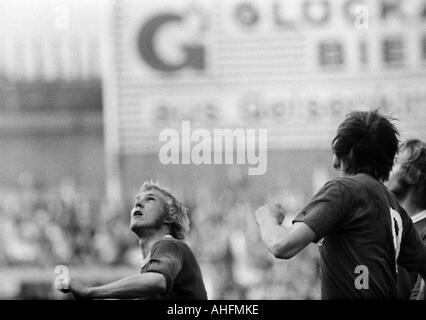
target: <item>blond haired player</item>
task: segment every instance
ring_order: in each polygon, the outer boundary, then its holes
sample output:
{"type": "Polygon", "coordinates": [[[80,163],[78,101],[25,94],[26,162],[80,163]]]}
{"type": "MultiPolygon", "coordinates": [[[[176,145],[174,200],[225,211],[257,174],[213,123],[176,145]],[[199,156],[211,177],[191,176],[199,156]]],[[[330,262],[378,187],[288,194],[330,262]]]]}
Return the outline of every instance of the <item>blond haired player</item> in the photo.
{"type": "Polygon", "coordinates": [[[151,182],[145,182],[140,189],[135,199],[134,205],[130,215],[130,228],[138,237],[145,259],[142,264],[140,273],[125,278],[108,284],[96,287],[89,287],[77,280],[72,278],[64,282],[68,285],[61,288],[61,292],[71,292],[76,298],[85,299],[177,299],[206,300],[207,296],[200,268],[197,261],[188,245],[183,242],[186,233],[189,229],[189,222],[186,208],[169,192],[158,185],[151,182]]]}

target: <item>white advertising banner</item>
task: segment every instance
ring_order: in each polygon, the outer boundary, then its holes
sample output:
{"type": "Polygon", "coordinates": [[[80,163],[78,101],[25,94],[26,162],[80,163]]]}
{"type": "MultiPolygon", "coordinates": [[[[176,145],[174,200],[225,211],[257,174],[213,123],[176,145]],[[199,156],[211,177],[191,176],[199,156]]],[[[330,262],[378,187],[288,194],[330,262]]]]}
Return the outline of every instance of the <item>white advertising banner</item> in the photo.
{"type": "Polygon", "coordinates": [[[112,2],[105,38],[105,47],[111,51],[106,57],[108,64],[104,73],[106,139],[114,139],[115,151],[122,153],[157,152],[160,147],[159,132],[165,128],[180,128],[182,121],[189,120],[194,128],[268,128],[269,150],[300,148],[327,148],[338,124],[349,110],[380,108],[386,113],[400,119],[398,126],[405,136],[426,137],[426,0],[391,1],[319,0],[155,0],[121,0],[112,2]]]}

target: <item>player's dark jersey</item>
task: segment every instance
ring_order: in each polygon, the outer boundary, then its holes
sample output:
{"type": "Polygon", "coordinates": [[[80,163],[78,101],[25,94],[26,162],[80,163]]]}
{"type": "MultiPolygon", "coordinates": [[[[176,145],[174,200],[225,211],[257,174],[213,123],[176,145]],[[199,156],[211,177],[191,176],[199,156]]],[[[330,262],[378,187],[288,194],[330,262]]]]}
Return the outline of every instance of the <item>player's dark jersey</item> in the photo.
{"type": "Polygon", "coordinates": [[[417,233],[410,218],[398,203],[395,197],[383,184],[366,174],[359,174],[353,176],[340,178],[330,181],[318,192],[307,206],[295,218],[294,222],[304,222],[314,231],[317,237],[315,241],[319,243],[320,261],[321,290],[323,299],[393,299],[397,297],[397,261],[407,269],[420,272],[426,277],[426,250],[417,233]]]}
{"type": "MultiPolygon", "coordinates": [[[[417,299],[419,289],[421,282],[421,277],[415,272],[409,272],[402,267],[398,265],[398,279],[397,283],[398,293],[398,299],[417,299]],[[416,296],[411,295],[415,291],[416,296]]],[[[426,210],[419,213],[412,217],[413,222],[416,230],[419,234],[424,244],[426,245],[426,210]]]]}
{"type": "Polygon", "coordinates": [[[166,280],[166,293],[155,297],[148,297],[151,299],[200,300],[206,300],[207,296],[200,268],[190,248],[182,241],[172,238],[168,238],[160,241],[153,245],[148,262],[141,268],[141,273],[150,272],[156,272],[162,274],[166,280]]]}

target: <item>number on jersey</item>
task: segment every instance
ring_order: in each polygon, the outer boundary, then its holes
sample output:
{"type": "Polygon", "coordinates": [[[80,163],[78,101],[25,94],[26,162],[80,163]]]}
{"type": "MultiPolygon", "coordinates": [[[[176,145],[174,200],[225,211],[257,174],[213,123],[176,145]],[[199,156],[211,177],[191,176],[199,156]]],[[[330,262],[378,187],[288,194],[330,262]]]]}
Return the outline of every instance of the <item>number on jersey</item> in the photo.
{"type": "Polygon", "coordinates": [[[391,220],[392,232],[394,248],[395,248],[395,259],[397,265],[397,260],[399,256],[402,237],[403,228],[401,216],[400,216],[399,212],[391,208],[390,210],[391,220]]]}

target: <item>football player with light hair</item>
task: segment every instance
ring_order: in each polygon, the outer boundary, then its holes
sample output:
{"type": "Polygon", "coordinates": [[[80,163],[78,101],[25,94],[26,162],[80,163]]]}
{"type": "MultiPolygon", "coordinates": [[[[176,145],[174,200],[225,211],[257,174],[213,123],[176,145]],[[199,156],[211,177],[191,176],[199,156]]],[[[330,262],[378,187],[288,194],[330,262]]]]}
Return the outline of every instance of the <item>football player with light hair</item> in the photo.
{"type": "Polygon", "coordinates": [[[62,289],[63,292],[71,292],[76,298],[89,299],[135,299],[142,298],[147,299],[206,300],[207,296],[201,272],[199,265],[190,248],[183,240],[189,229],[189,222],[187,210],[168,190],[152,182],[145,182],[141,187],[136,197],[130,216],[130,228],[137,236],[145,258],[142,264],[140,273],[102,286],[94,287],[89,287],[74,279],[70,279],[68,289],[62,289]]]}
{"type": "MultiPolygon", "coordinates": [[[[401,144],[399,155],[396,159],[394,167],[389,180],[388,187],[396,196],[402,206],[411,218],[417,231],[426,246],[426,143],[417,139],[410,139],[401,144]]],[[[409,273],[403,267],[399,267],[398,278],[398,299],[406,299],[425,300],[424,286],[424,282],[417,273],[409,273]]]]}

